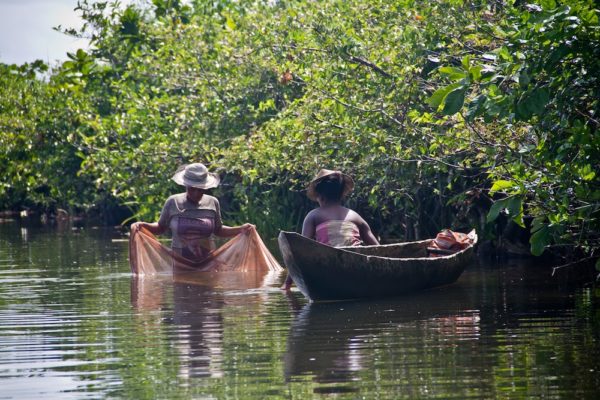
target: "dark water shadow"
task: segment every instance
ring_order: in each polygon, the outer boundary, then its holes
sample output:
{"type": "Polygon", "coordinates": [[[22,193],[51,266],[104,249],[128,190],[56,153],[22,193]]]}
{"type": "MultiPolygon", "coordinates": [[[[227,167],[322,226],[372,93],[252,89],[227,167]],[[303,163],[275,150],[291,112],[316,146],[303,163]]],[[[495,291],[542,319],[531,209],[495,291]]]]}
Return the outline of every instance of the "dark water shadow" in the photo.
{"type": "Polygon", "coordinates": [[[474,307],[467,292],[457,284],[408,296],[381,300],[366,300],[346,302],[308,303],[295,316],[287,342],[287,349],[284,359],[285,381],[293,381],[298,377],[310,375],[321,384],[350,382],[358,379],[358,372],[374,365],[371,352],[373,344],[368,342],[386,333],[394,332],[398,326],[413,324],[417,321],[434,329],[440,334],[454,337],[478,335],[480,314],[474,307]]]}

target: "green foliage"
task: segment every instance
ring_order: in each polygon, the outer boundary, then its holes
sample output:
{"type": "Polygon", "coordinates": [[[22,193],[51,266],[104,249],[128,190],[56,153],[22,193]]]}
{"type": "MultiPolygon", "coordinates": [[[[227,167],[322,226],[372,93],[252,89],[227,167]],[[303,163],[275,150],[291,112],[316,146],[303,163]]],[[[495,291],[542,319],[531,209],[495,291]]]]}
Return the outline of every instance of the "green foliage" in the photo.
{"type": "Polygon", "coordinates": [[[182,162],[201,161],[222,174],[228,184],[217,194],[226,200],[225,214],[235,222],[250,220],[269,232],[275,227],[295,227],[311,206],[302,191],[319,168],[339,168],[354,176],[357,186],[348,203],[371,221],[377,233],[409,239],[432,235],[442,228],[467,229],[476,226],[489,232],[502,214],[522,227],[533,218],[531,245],[535,255],[551,244],[571,244],[589,252],[598,247],[600,187],[598,174],[600,142],[598,138],[598,15],[591,1],[546,1],[525,5],[495,2],[443,0],[429,2],[373,0],[367,3],[358,0],[321,2],[221,1],[216,2],[157,0],[139,6],[117,7],[113,2],[80,0],[77,8],[85,22],[81,31],[66,30],[67,34],[91,37],[91,49],[76,51],[44,81],[23,73],[14,81],[8,68],[1,75],[14,94],[2,100],[11,104],[0,110],[4,123],[1,140],[20,138],[3,156],[13,190],[3,186],[4,206],[35,198],[26,182],[49,174],[19,171],[21,167],[41,171],[62,164],[69,179],[49,183],[43,200],[85,204],[107,195],[132,208],[136,218],[155,219],[166,197],[178,189],[168,178],[182,162]],[[32,153],[43,163],[21,162],[35,135],[51,129],[53,136],[32,153]],[[24,117],[17,118],[17,93],[31,92],[24,117]],[[71,197],[63,196],[67,186],[77,188],[71,197]]]}
{"type": "Polygon", "coordinates": [[[600,184],[596,172],[600,166],[600,141],[597,134],[599,124],[596,118],[598,114],[600,35],[598,28],[598,14],[593,2],[565,2],[559,4],[552,1],[506,9],[502,18],[493,18],[482,24],[479,38],[486,45],[470,47],[460,66],[438,68],[440,80],[445,78],[451,83],[436,90],[430,101],[433,108],[443,108],[443,114],[452,115],[466,108],[464,116],[453,118],[454,124],[473,130],[496,157],[486,165],[490,178],[495,181],[489,194],[504,192],[508,197],[497,200],[489,212],[487,221],[494,221],[500,210],[507,209],[512,219],[518,211],[508,206],[517,198],[521,198],[527,214],[535,217],[532,227],[531,248],[533,254],[541,254],[548,245],[568,243],[588,250],[598,247],[600,184]],[[456,88],[459,77],[468,94],[463,108],[460,99],[448,99],[445,94],[456,88]]]}
{"type": "Polygon", "coordinates": [[[70,102],[76,103],[76,99],[38,79],[38,75],[46,72],[48,67],[38,60],[37,62],[20,66],[0,64],[0,82],[4,89],[0,101],[0,209],[10,209],[20,207],[26,207],[48,209],[61,208],[70,209],[89,208],[96,197],[92,191],[91,182],[80,170],[82,159],[70,142],[73,136],[71,130],[79,116],[64,106],[70,102]]]}

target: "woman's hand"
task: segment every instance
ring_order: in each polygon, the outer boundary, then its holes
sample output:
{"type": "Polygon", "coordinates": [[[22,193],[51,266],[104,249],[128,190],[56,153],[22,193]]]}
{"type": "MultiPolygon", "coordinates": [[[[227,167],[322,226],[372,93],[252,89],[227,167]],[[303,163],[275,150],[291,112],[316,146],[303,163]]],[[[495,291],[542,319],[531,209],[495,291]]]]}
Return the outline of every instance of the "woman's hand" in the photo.
{"type": "Polygon", "coordinates": [[[141,222],[136,222],[132,224],[131,224],[130,228],[130,232],[131,234],[136,233],[141,229],[143,223],[141,222]]]}
{"type": "Polygon", "coordinates": [[[241,225],[241,232],[245,234],[247,234],[251,233],[251,231],[256,229],[255,225],[248,223],[244,223],[246,224],[241,225]]]}
{"type": "Polygon", "coordinates": [[[151,234],[158,235],[163,233],[167,230],[166,227],[161,226],[156,222],[152,223],[144,222],[135,222],[137,223],[133,223],[130,227],[130,234],[132,234],[138,232],[143,228],[148,230],[151,234]]]}

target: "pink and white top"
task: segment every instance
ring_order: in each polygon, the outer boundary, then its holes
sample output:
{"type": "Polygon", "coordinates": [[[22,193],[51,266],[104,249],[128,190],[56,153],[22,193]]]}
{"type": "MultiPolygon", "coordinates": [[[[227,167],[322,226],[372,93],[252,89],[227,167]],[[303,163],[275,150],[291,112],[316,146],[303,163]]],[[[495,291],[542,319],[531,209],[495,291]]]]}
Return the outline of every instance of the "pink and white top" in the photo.
{"type": "Polygon", "coordinates": [[[356,224],[350,221],[340,220],[331,220],[322,223],[316,226],[316,230],[315,237],[317,241],[334,247],[351,246],[358,246],[362,244],[359,228],[356,224]]]}
{"type": "Polygon", "coordinates": [[[167,200],[162,211],[158,222],[160,226],[168,227],[172,233],[172,249],[179,254],[191,260],[201,260],[205,258],[211,250],[215,248],[212,238],[213,233],[218,230],[222,226],[219,202],[216,198],[206,194],[203,195],[199,203],[193,203],[188,200],[185,192],[171,196],[167,200]]]}

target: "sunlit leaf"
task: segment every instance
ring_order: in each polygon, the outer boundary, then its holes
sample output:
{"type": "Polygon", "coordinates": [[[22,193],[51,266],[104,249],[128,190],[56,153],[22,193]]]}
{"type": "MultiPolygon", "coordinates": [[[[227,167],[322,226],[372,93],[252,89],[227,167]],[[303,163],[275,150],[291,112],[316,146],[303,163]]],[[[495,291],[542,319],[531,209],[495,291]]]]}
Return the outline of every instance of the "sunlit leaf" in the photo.
{"type": "Polygon", "coordinates": [[[437,109],[442,103],[444,99],[447,95],[452,89],[450,84],[450,86],[446,86],[441,88],[437,90],[430,96],[428,100],[428,104],[435,109],[437,109]]]}
{"type": "Polygon", "coordinates": [[[467,72],[464,70],[455,67],[451,67],[445,66],[447,67],[440,67],[439,70],[441,74],[448,76],[449,79],[455,81],[462,79],[466,77],[467,77],[467,72]]]}
{"type": "Polygon", "coordinates": [[[498,191],[502,191],[513,187],[517,184],[516,183],[512,181],[502,180],[498,180],[493,183],[493,184],[490,190],[490,194],[492,194],[498,191]]]}

